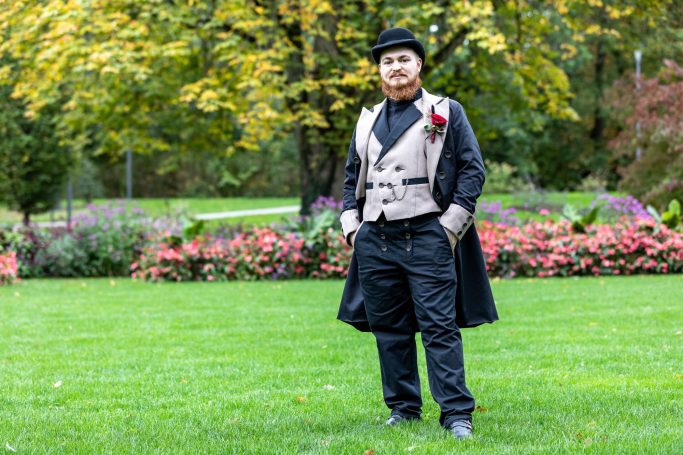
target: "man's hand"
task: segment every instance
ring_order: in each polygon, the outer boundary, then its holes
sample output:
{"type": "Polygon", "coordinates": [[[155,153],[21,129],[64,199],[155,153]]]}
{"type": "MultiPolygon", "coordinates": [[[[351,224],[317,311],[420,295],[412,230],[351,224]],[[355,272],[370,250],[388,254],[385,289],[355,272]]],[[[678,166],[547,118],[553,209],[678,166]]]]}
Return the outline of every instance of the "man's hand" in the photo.
{"type": "Polygon", "coordinates": [[[358,232],[357,230],[349,234],[349,243],[351,244],[352,248],[355,247],[355,238],[357,232],[358,232]]]}

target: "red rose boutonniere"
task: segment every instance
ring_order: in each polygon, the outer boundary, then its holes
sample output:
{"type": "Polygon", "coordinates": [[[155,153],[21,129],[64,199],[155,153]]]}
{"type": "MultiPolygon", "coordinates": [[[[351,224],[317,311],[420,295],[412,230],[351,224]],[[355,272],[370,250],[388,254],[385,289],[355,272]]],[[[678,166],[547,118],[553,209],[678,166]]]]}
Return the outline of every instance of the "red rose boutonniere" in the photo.
{"type": "Polygon", "coordinates": [[[430,116],[430,120],[424,127],[426,131],[431,133],[431,142],[434,143],[435,141],[436,133],[441,133],[445,132],[446,126],[448,122],[444,117],[434,112],[434,108],[432,105],[432,112],[430,116]]]}

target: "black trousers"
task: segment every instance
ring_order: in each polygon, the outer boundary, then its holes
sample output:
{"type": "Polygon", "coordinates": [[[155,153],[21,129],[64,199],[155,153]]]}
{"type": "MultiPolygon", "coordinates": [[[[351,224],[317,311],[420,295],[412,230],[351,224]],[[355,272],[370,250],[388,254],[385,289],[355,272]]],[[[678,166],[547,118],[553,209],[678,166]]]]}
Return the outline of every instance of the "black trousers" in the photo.
{"type": "Polygon", "coordinates": [[[359,268],[359,277],[369,323],[377,342],[385,403],[395,413],[408,417],[420,416],[422,406],[415,340],[415,327],[420,329],[425,350],[429,383],[432,396],[441,408],[440,423],[447,428],[455,419],[470,419],[475,406],[474,399],[466,387],[461,334],[455,322],[455,306],[456,278],[453,255],[447,235],[438,219],[438,214],[429,214],[410,219],[386,221],[382,215],[377,222],[364,222],[357,233],[354,242],[359,268]]]}

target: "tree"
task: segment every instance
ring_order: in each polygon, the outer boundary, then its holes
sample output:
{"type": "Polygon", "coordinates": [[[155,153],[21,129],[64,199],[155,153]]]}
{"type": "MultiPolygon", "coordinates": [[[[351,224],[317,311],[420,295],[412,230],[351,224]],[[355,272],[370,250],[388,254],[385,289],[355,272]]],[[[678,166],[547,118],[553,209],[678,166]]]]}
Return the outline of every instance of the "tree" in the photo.
{"type": "MultiPolygon", "coordinates": [[[[286,0],[194,0],[189,2],[116,0],[55,1],[35,3],[0,0],[0,26],[12,32],[0,48],[21,61],[11,69],[22,74],[13,94],[27,99],[29,112],[39,115],[45,105],[65,98],[58,120],[60,136],[76,150],[117,156],[130,148],[137,153],[168,154],[207,152],[231,155],[238,151],[257,151],[293,136],[298,152],[303,210],[320,194],[329,195],[340,170],[360,107],[381,101],[376,66],[370,61],[369,50],[380,31],[389,26],[407,26],[426,44],[428,57],[423,70],[424,85],[462,101],[488,158],[511,162],[529,175],[537,174],[546,145],[551,144],[561,152],[557,139],[545,134],[550,126],[563,131],[579,121],[567,72],[575,59],[586,61],[586,38],[615,35],[616,27],[664,8],[671,0],[636,2],[629,0],[554,0],[547,3],[527,0],[483,0],[403,2],[396,1],[286,0]]],[[[602,126],[596,126],[596,137],[602,137],[602,126]]]]}
{"type": "Polygon", "coordinates": [[[0,200],[13,209],[22,213],[24,226],[29,224],[31,215],[48,211],[55,206],[68,175],[71,160],[67,151],[59,145],[54,125],[46,115],[34,120],[26,118],[24,106],[21,101],[10,98],[11,89],[6,86],[0,86],[0,200]]]}
{"type": "Polygon", "coordinates": [[[635,82],[633,76],[615,82],[610,93],[611,104],[615,111],[620,113],[622,131],[611,141],[610,146],[617,158],[622,164],[620,171],[623,177],[621,188],[627,191],[660,209],[664,208],[672,198],[678,198],[683,202],[683,68],[671,60],[665,60],[659,76],[641,81],[639,93],[634,90],[635,82]],[[643,156],[639,159],[635,156],[635,150],[639,147],[643,156]],[[635,125],[640,123],[640,134],[635,125]]]}

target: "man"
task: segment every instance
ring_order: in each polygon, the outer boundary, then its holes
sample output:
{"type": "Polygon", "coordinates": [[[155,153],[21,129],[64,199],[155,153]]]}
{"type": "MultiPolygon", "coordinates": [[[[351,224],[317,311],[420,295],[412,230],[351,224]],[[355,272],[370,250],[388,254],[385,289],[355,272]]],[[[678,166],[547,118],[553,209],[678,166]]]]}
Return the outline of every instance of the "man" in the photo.
{"type": "Polygon", "coordinates": [[[347,161],[341,222],[345,238],[354,250],[338,318],[374,335],[378,348],[384,399],[391,412],[387,425],[420,418],[422,404],[416,358],[415,333],[420,330],[425,351],[431,394],[441,409],[440,424],[458,438],[471,437],[474,399],[466,386],[460,328],[472,327],[498,319],[486,272],[480,242],[473,224],[476,200],[481,193],[485,172],[478,144],[461,105],[456,101],[432,95],[422,88],[419,73],[425,58],[425,49],[408,29],[394,28],[381,33],[371,53],[379,68],[385,100],[370,110],[363,109],[352,138],[347,161]]]}

